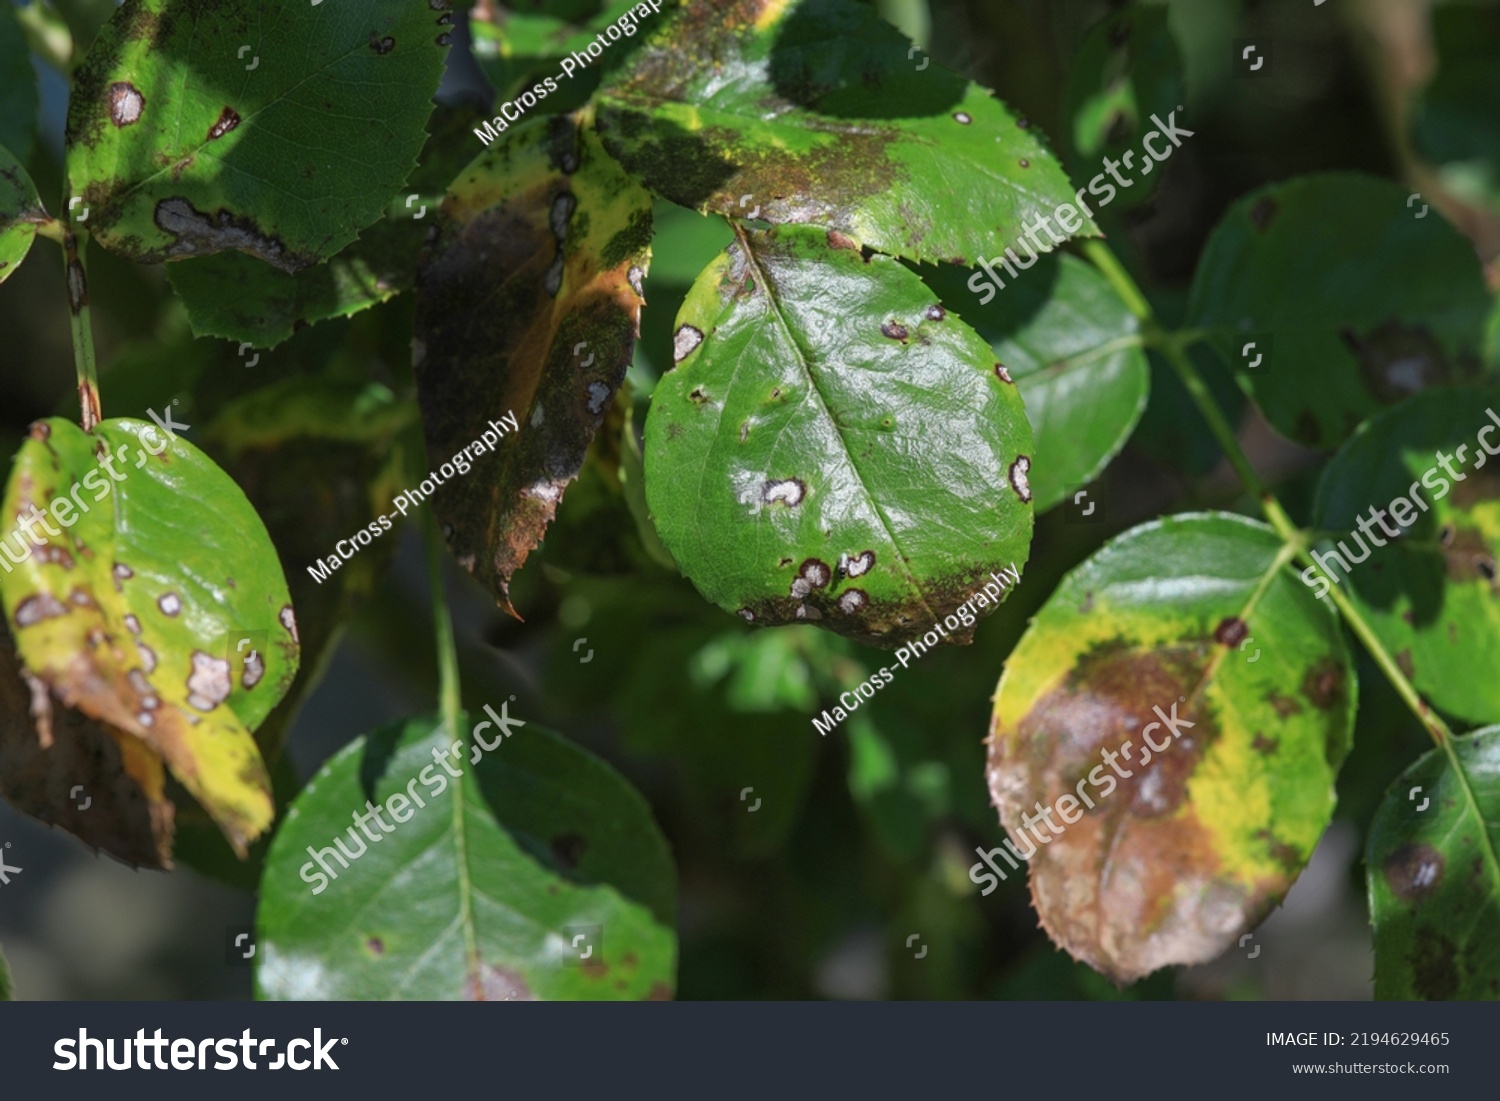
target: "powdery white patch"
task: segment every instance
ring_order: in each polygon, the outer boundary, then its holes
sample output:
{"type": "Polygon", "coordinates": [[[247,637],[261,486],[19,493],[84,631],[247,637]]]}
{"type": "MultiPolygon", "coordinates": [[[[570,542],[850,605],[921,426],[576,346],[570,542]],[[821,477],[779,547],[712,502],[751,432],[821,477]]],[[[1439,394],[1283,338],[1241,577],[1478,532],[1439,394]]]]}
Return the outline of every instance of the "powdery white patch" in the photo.
{"type": "Polygon", "coordinates": [[[232,689],[231,668],[227,659],[214,657],[201,651],[194,651],[191,658],[192,670],[187,679],[189,694],[187,703],[201,711],[209,711],[227,699],[232,689]]]}

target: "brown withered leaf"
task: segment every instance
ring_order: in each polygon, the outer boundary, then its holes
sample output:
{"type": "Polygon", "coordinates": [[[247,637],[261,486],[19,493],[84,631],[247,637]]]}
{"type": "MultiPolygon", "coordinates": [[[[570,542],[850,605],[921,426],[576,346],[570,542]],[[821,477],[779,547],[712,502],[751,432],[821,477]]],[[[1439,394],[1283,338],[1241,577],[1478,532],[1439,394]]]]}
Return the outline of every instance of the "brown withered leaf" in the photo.
{"type": "Polygon", "coordinates": [[[999,686],[990,740],[988,782],[1009,840],[986,855],[996,871],[1009,876],[1028,861],[1033,904],[1053,942],[1120,984],[1134,981],[1166,965],[1204,963],[1232,947],[1280,902],[1309,858],[1333,811],[1334,780],[1353,726],[1354,675],[1335,617],[1289,569],[1280,542],[1269,529],[1238,517],[1196,514],[1146,525],[1120,536],[1064,580],[1010,658],[999,686]]]}
{"type": "Polygon", "coordinates": [[[465,455],[459,472],[437,490],[433,504],[452,551],[512,615],[509,581],[544,535],[567,485],[576,475],[630,362],[638,332],[651,230],[651,198],[622,172],[574,116],[558,116],[520,124],[473,162],[456,180],[441,207],[439,236],[426,253],[418,276],[414,365],[430,462],[437,469],[491,432],[488,449],[465,455]]]}
{"type": "Polygon", "coordinates": [[[103,851],[134,867],[171,868],[174,806],[164,793],[165,774],[162,762],[140,739],[52,699],[44,686],[29,687],[8,630],[0,622],[0,794],[18,810],[74,835],[97,851],[103,851]]]}

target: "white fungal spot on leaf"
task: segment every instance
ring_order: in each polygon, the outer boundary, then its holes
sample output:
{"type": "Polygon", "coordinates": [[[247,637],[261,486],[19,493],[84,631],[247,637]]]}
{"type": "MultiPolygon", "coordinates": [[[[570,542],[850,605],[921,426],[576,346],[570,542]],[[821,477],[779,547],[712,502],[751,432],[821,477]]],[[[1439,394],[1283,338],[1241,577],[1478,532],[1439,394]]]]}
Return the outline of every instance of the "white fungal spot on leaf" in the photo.
{"type": "Polygon", "coordinates": [[[182,609],[182,602],[180,596],[172,591],[162,595],[157,602],[160,609],[166,616],[173,617],[179,615],[182,609]]]}
{"type": "Polygon", "coordinates": [[[702,342],[704,337],[701,331],[689,325],[683,325],[675,332],[673,340],[673,356],[674,364],[679,363],[696,349],[702,342]]]}
{"type": "Polygon", "coordinates": [[[767,482],[763,492],[763,498],[766,504],[781,502],[790,507],[795,507],[801,503],[805,495],[806,487],[799,479],[787,479],[773,482],[767,482]]]}
{"type": "Polygon", "coordinates": [[[1011,485],[1023,502],[1030,502],[1032,498],[1028,477],[1031,461],[1028,456],[1022,455],[1010,466],[1009,477],[1011,485]]]}
{"type": "Polygon", "coordinates": [[[209,711],[227,699],[232,689],[230,666],[228,660],[214,657],[201,651],[194,651],[191,657],[192,669],[187,680],[189,694],[187,703],[201,711],[209,711]]]}

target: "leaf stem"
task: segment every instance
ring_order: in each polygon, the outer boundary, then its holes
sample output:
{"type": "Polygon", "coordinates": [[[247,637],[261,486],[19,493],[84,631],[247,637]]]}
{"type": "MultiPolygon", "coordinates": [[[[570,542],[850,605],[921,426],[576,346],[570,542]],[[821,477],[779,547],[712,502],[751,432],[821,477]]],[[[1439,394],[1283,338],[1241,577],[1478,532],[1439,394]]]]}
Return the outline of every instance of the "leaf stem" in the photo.
{"type": "Polygon", "coordinates": [[[62,233],[66,284],[69,303],[70,323],[81,412],[81,427],[90,433],[102,418],[87,276],[83,261],[88,238],[86,231],[65,226],[62,233]]]}
{"type": "Polygon", "coordinates": [[[444,547],[430,510],[424,514],[423,525],[428,561],[430,587],[439,673],[439,711],[450,734],[456,738],[459,732],[460,688],[456,647],[442,572],[444,547]]]}
{"type": "MultiPolygon", "coordinates": [[[[439,703],[445,745],[455,744],[463,751],[459,761],[460,770],[468,772],[468,747],[460,736],[460,682],[455,640],[443,577],[444,545],[431,509],[424,511],[423,526],[428,563],[430,591],[440,680],[439,703]]],[[[464,934],[466,969],[473,997],[479,998],[483,989],[472,903],[473,890],[468,860],[466,820],[466,776],[461,776],[453,787],[452,821],[455,839],[460,906],[459,921],[464,934]]]]}
{"type": "MultiPolygon", "coordinates": [[[[1142,325],[1147,344],[1161,352],[1182,383],[1244,485],[1255,496],[1266,519],[1286,543],[1293,548],[1299,561],[1323,576],[1308,548],[1308,535],[1295,525],[1277,498],[1267,489],[1240,445],[1238,439],[1198,371],[1186,353],[1186,348],[1203,336],[1201,332],[1170,333],[1162,328],[1143,293],[1107,246],[1097,239],[1083,244],[1083,250],[1117,292],[1142,325]]],[[[1451,744],[1453,734],[1441,717],[1426,703],[1349,597],[1330,577],[1327,596],[1437,746],[1445,750],[1456,770],[1462,772],[1451,744]]]]}

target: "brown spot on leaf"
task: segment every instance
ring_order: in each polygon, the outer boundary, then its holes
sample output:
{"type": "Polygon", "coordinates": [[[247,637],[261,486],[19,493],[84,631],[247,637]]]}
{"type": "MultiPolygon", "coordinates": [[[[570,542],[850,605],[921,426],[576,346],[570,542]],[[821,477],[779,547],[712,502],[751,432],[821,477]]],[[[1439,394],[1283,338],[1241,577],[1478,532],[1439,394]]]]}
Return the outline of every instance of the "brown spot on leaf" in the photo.
{"type": "Polygon", "coordinates": [[[385,946],[383,941],[380,937],[370,936],[366,942],[366,948],[372,955],[381,956],[385,953],[385,946]]]}
{"type": "Polygon", "coordinates": [[[927,307],[924,313],[926,319],[932,321],[943,321],[946,317],[946,310],[939,304],[935,304],[927,307]]]}
{"type": "Polygon", "coordinates": [[[1145,727],[1157,705],[1168,711],[1200,676],[1207,652],[1199,642],[1144,653],[1123,641],[1099,644],[1086,652],[1066,679],[1039,698],[1013,729],[992,728],[988,773],[990,791],[1018,859],[997,852],[993,862],[1008,875],[1024,874],[1027,859],[1033,901],[1044,928],[1058,945],[1122,984],[1170,964],[1202,962],[1217,956],[1267,911],[1288,884],[1247,886],[1222,866],[1212,833],[1201,823],[1191,803],[1187,787],[1206,749],[1221,736],[1212,713],[1177,707],[1181,735],[1173,740],[1164,726],[1151,739],[1169,744],[1143,765],[1145,727]],[[1073,821],[1063,821],[1060,800],[1070,796],[1075,807],[1073,821]],[[1114,754],[1118,772],[1100,764],[1114,754]],[[1050,829],[1038,802],[1059,828],[1050,829]]]}
{"type": "Polygon", "coordinates": [[[996,376],[1004,383],[1009,384],[1013,384],[1012,377],[1004,365],[997,363],[994,368],[996,376]]]}
{"type": "Polygon", "coordinates": [[[370,48],[380,55],[384,55],[390,52],[395,46],[395,39],[391,36],[378,37],[372,32],[369,37],[369,44],[370,48]]]}
{"type": "Polygon", "coordinates": [[[1415,903],[1434,892],[1441,883],[1445,868],[1445,858],[1434,848],[1426,843],[1412,842],[1401,846],[1388,855],[1382,864],[1382,873],[1389,888],[1395,896],[1405,902],[1415,903]]]}
{"type": "Polygon", "coordinates": [[[507,969],[481,962],[476,972],[470,974],[466,984],[465,999],[473,1001],[535,1001],[535,996],[521,975],[507,969]]]}
{"type": "Polygon", "coordinates": [[[829,230],[826,235],[827,243],[831,248],[851,250],[856,252],[860,251],[860,246],[854,239],[836,230],[829,230]]]}
{"type": "Polygon", "coordinates": [[[1238,646],[1248,635],[1247,625],[1240,618],[1231,616],[1222,619],[1215,629],[1214,636],[1215,640],[1221,644],[1231,648],[1238,646]]]}
{"type": "Polygon", "coordinates": [[[1258,731],[1251,745],[1255,751],[1264,755],[1270,755],[1275,753],[1279,747],[1279,739],[1271,738],[1258,731]]]}
{"type": "Polygon", "coordinates": [[[1327,710],[1341,705],[1345,698],[1345,673],[1343,667],[1331,657],[1324,657],[1310,667],[1302,682],[1301,694],[1320,710],[1327,710]]]}
{"type": "Polygon", "coordinates": [[[1281,693],[1273,688],[1267,694],[1265,698],[1280,718],[1286,718],[1299,713],[1303,710],[1301,705],[1294,699],[1281,693]]]}
{"type": "Polygon", "coordinates": [[[881,334],[889,338],[900,341],[904,341],[908,339],[909,334],[907,329],[903,326],[893,321],[888,321],[881,324],[881,334]]]}
{"type": "Polygon", "coordinates": [[[110,120],[120,129],[138,122],[143,112],[145,101],[141,92],[128,82],[118,82],[110,85],[107,91],[110,120]]]}
{"type": "Polygon", "coordinates": [[[1409,957],[1412,967],[1414,988],[1422,999],[1430,1001],[1449,1001],[1458,994],[1461,982],[1458,967],[1458,954],[1453,941],[1435,929],[1419,927],[1412,941],[1409,957]]]}
{"type": "Polygon", "coordinates": [[[225,106],[218,119],[208,131],[207,138],[210,141],[220,138],[237,127],[241,121],[240,115],[229,106],[225,106]]]}

